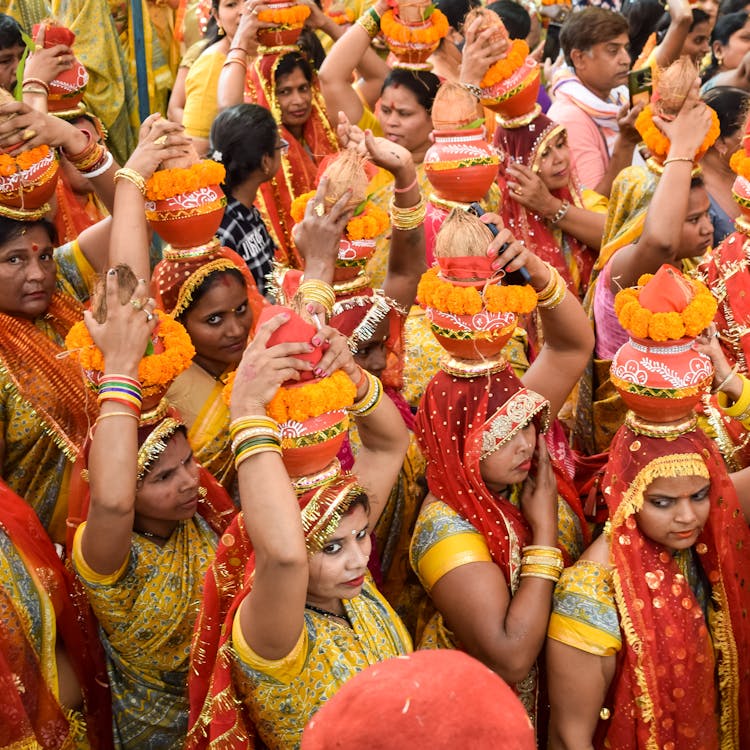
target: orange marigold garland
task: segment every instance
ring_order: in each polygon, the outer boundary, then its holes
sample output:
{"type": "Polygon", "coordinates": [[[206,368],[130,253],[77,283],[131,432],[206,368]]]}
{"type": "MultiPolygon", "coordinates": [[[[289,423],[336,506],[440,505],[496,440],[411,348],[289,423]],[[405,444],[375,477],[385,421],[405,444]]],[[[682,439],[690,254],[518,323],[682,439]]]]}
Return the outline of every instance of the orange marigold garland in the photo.
{"type": "MultiPolygon", "coordinates": [[[[388,213],[381,209],[372,202],[367,200],[362,211],[350,219],[346,227],[347,240],[354,241],[374,238],[386,231],[390,223],[388,213]]],[[[307,204],[316,195],[315,191],[310,191],[295,198],[290,208],[290,213],[295,223],[299,222],[303,219],[307,204]]]]}
{"type": "Polygon", "coordinates": [[[474,315],[484,311],[495,313],[509,312],[519,314],[530,313],[537,305],[537,294],[530,285],[519,286],[513,285],[490,284],[482,291],[474,287],[460,287],[440,278],[439,270],[436,266],[424,273],[418,285],[417,298],[421,304],[446,313],[462,315],[474,315]]]}
{"type": "Polygon", "coordinates": [[[5,177],[9,177],[19,172],[23,172],[49,156],[50,152],[50,148],[46,145],[42,145],[21,153],[16,156],[12,156],[8,154],[0,154],[0,176],[5,177]]]}
{"type": "Polygon", "coordinates": [[[211,160],[204,159],[187,168],[178,168],[159,170],[146,182],[146,199],[151,200],[164,200],[180,194],[192,192],[211,185],[220,185],[224,180],[226,172],[223,165],[211,160]]]}
{"type": "MultiPolygon", "coordinates": [[[[666,159],[671,144],[669,140],[658,128],[654,122],[653,117],[652,105],[648,104],[641,112],[635,122],[635,126],[652,155],[660,160],[666,159]]],[[[698,162],[719,137],[720,133],[720,125],[718,117],[715,111],[709,108],[712,122],[708,132],[694,158],[694,162],[698,162]]]]}
{"type": "MultiPolygon", "coordinates": [[[[300,422],[330,412],[345,409],[353,404],[356,396],[356,387],[343,370],[338,370],[328,377],[298,386],[279,388],[267,406],[266,411],[269,416],[280,424],[290,421],[300,422]]],[[[236,375],[234,370],[228,377],[222,393],[223,399],[228,406],[231,399],[231,393],[236,375]]]]}
{"type": "MultiPolygon", "coordinates": [[[[147,355],[140,361],[138,375],[145,395],[152,395],[162,389],[189,367],[195,354],[195,350],[188,334],[184,327],[161,310],[155,310],[159,322],[154,334],[163,344],[164,351],[147,355]]],[[[104,372],[105,363],[102,352],[94,343],[83,321],[79,321],[70,330],[65,341],[66,348],[78,361],[85,371],[104,372]]]]}
{"type": "Polygon", "coordinates": [[[402,44],[433,44],[445,37],[449,29],[447,17],[435,7],[424,22],[431,24],[423,28],[407,26],[398,19],[392,10],[386,11],[381,18],[380,28],[386,38],[402,44]]]}
{"type": "Polygon", "coordinates": [[[639,304],[640,288],[653,278],[653,274],[645,274],[639,278],[637,287],[623,289],[615,296],[614,309],[620,323],[634,338],[646,338],[657,341],[677,340],[686,337],[696,337],[713,321],[717,308],[717,302],[706,286],[692,279],[685,279],[694,289],[694,297],[681,312],[653,312],[639,304]]]}
{"type": "Polygon", "coordinates": [[[529,55],[529,48],[527,43],[523,40],[519,39],[512,40],[510,48],[506,56],[496,62],[489,68],[480,82],[480,86],[485,89],[491,88],[507,79],[525,63],[526,59],[529,55]]]}
{"type": "Polygon", "coordinates": [[[750,180],[750,156],[748,156],[742,148],[733,154],[730,159],[730,167],[734,173],[746,179],[750,180]]]}
{"type": "Polygon", "coordinates": [[[276,8],[259,11],[258,16],[259,21],[267,23],[272,23],[277,26],[282,26],[291,28],[301,26],[311,13],[310,9],[304,5],[294,5],[287,8],[276,8]]]}

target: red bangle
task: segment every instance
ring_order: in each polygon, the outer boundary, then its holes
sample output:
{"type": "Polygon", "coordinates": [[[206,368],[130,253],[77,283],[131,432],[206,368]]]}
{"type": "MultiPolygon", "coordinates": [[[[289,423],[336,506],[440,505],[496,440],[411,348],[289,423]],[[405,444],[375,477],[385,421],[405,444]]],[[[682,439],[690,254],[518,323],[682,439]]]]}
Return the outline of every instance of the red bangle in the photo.
{"type": "Polygon", "coordinates": [[[394,187],[393,192],[398,194],[407,192],[413,189],[418,183],[418,179],[416,174],[413,182],[405,188],[398,188],[394,187]]]}

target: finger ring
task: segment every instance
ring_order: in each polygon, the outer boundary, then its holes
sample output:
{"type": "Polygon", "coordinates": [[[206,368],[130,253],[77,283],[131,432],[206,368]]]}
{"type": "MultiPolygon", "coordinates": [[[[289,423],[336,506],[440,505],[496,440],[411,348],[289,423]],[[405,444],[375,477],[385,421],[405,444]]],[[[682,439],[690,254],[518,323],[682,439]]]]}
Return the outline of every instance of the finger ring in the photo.
{"type": "Polygon", "coordinates": [[[155,145],[165,145],[168,136],[165,134],[159,137],[154,141],[155,145]]]}
{"type": "Polygon", "coordinates": [[[523,192],[521,189],[517,188],[515,190],[514,188],[514,193],[519,196],[523,194],[523,192]]]}
{"type": "Polygon", "coordinates": [[[251,11],[251,15],[256,16],[260,15],[259,14],[258,10],[259,9],[255,8],[251,11]]]}
{"type": "Polygon", "coordinates": [[[318,217],[323,217],[323,216],[325,212],[325,208],[322,202],[319,202],[314,205],[313,209],[315,213],[318,217]]]}
{"type": "Polygon", "coordinates": [[[144,305],[143,301],[139,299],[130,299],[130,303],[135,310],[142,310],[144,305]]]}
{"type": "Polygon", "coordinates": [[[718,339],[720,336],[720,334],[718,330],[713,333],[713,336],[718,339]]]}
{"type": "Polygon", "coordinates": [[[151,322],[153,320],[154,316],[154,314],[144,309],[144,313],[146,314],[146,318],[147,322],[151,322]]]}
{"type": "Polygon", "coordinates": [[[27,141],[34,138],[38,132],[31,128],[27,128],[29,129],[24,130],[21,136],[24,141],[27,141]]]}

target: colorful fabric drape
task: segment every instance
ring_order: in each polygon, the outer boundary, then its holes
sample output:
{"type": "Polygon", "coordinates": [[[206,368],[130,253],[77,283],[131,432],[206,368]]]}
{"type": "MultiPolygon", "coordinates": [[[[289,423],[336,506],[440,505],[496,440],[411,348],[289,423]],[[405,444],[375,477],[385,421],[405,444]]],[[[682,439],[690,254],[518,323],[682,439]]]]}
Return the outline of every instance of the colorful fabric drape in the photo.
{"type": "Polygon", "coordinates": [[[713,442],[698,429],[670,441],[635,434],[625,425],[614,439],[602,486],[610,517],[610,559],[617,607],[624,639],[610,693],[611,720],[600,723],[600,737],[611,747],[697,747],[731,749],[750,747],[750,692],[746,689],[750,676],[750,626],[746,615],[750,577],[750,531],[739,507],[737,496],[713,442]],[[711,510],[707,522],[693,548],[711,590],[707,618],[672,553],[641,534],[635,515],[644,503],[644,492],[656,477],[709,477],[711,510]]]}
{"type": "Polygon", "coordinates": [[[328,119],[323,98],[316,77],[312,82],[312,111],[304,127],[302,140],[296,139],[281,121],[281,113],[275,93],[276,84],[275,77],[277,66],[285,54],[299,52],[295,46],[279,52],[257,56],[248,71],[246,101],[256,103],[269,109],[279,125],[281,135],[289,144],[288,153],[281,153],[281,167],[273,179],[262,184],[258,192],[256,203],[265,224],[272,236],[277,248],[277,262],[295,268],[303,268],[303,261],[293,242],[291,231],[294,224],[290,211],[292,201],[297,197],[315,188],[318,166],[325,157],[338,151],[337,139],[328,119]]]}
{"type": "Polygon", "coordinates": [[[104,659],[95,624],[85,597],[63,565],[31,508],[4,484],[0,482],[0,683],[3,687],[0,705],[0,746],[8,748],[112,748],[110,696],[107,685],[104,659]],[[81,687],[84,701],[82,713],[69,711],[59,704],[56,658],[56,646],[63,646],[81,687]]]}
{"type": "MultiPolygon", "coordinates": [[[[499,181],[504,196],[501,203],[504,222],[514,233],[517,239],[525,241],[536,255],[554,266],[562,275],[571,291],[580,298],[585,294],[597,254],[574,237],[552,226],[540,216],[528,210],[514,199],[508,190],[504,174],[500,174],[499,181]]],[[[538,172],[543,152],[566,130],[541,113],[530,124],[520,128],[508,129],[498,127],[495,133],[495,145],[507,155],[504,163],[508,163],[508,157],[538,172]]],[[[565,188],[552,191],[552,195],[579,208],[585,208],[573,164],[571,159],[568,184],[565,188]]]]}

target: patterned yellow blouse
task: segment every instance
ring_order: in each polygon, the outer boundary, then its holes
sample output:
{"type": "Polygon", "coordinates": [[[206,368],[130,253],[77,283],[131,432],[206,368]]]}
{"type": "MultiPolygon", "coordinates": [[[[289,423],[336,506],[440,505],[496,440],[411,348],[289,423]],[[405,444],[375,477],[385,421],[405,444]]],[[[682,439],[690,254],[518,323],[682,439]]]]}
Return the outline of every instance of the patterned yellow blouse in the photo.
{"type": "MultiPolygon", "coordinates": [[[[31,505],[53,541],[63,543],[65,539],[65,524],[68,506],[67,491],[71,464],[38,417],[32,405],[17,396],[0,360],[0,428],[5,442],[2,469],[2,477],[13,490],[31,505]]],[[[54,258],[57,268],[57,288],[82,302],[87,301],[95,273],[77,244],[73,242],[54,250],[54,258]]],[[[64,342],[44,318],[39,318],[34,324],[57,344],[63,346],[64,342]]]]}
{"type": "Polygon", "coordinates": [[[610,570],[607,566],[589,560],[581,560],[564,571],[554,591],[553,609],[548,628],[548,637],[583,651],[600,656],[615,655],[623,647],[610,570]]]}
{"type": "Polygon", "coordinates": [[[78,529],[74,540],[73,565],[84,584],[93,610],[101,625],[111,687],[116,745],[126,750],[147,747],[182,748],[187,728],[188,706],[186,685],[191,638],[201,599],[204,576],[216,552],[217,536],[197,514],[193,519],[180,523],[163,547],[140,535],[133,533],[130,555],[118,572],[105,576],[99,575],[88,566],[82,556],[80,545],[85,522],[78,529]]]}
{"type": "Polygon", "coordinates": [[[268,661],[255,654],[243,637],[238,617],[235,617],[232,637],[235,655],[234,680],[239,695],[255,723],[259,736],[270,750],[288,750],[299,747],[303,728],[314,713],[351,677],[368,666],[392,657],[412,652],[411,640],[403,625],[377,589],[368,573],[361,595],[343,602],[351,627],[310,610],[305,611],[305,622],[298,642],[288,656],[276,661],[268,661]]]}

